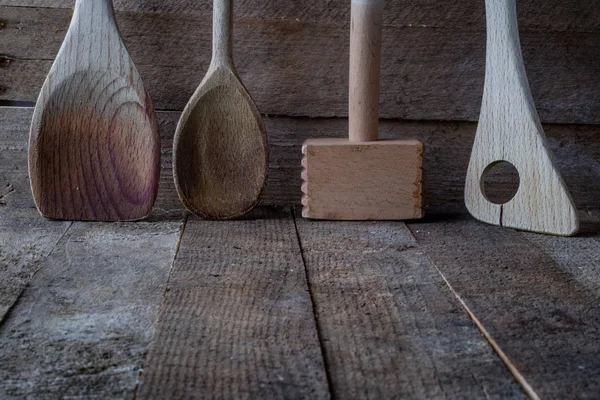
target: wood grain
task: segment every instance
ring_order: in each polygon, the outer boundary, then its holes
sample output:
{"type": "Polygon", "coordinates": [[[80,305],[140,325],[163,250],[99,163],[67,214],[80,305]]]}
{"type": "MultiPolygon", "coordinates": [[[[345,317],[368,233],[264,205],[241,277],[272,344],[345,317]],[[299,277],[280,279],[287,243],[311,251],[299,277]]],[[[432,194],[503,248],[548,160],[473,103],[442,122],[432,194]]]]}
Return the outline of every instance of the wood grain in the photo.
{"type": "Polygon", "coordinates": [[[356,143],[345,139],[309,139],[302,145],[302,202],[303,208],[302,215],[306,218],[344,220],[396,220],[421,218],[423,214],[422,181],[422,161],[423,144],[416,139],[392,140],[380,140],[373,142],[356,143]]]}
{"type": "MultiPolygon", "coordinates": [[[[305,116],[347,116],[349,3],[338,9],[339,2],[290,2],[284,4],[265,2],[256,16],[244,17],[242,11],[237,11],[234,51],[241,76],[262,113],[272,115],[305,116]],[[312,8],[326,12],[337,22],[294,15],[312,8]],[[278,16],[296,16],[288,18],[267,19],[260,17],[270,5],[278,16]]],[[[478,120],[484,81],[485,41],[483,2],[474,2],[472,9],[457,1],[418,3],[399,1],[387,18],[401,20],[406,15],[419,13],[412,22],[386,25],[383,42],[381,117],[417,120],[478,120]],[[468,15],[478,28],[461,24],[468,15]],[[443,27],[456,18],[454,27],[443,27]],[[439,21],[428,21],[429,15],[439,21]]],[[[524,58],[533,93],[542,122],[600,124],[600,75],[596,61],[600,57],[598,34],[589,23],[600,21],[600,16],[592,5],[561,0],[541,8],[534,2],[523,2],[525,10],[521,12],[529,22],[521,26],[524,58]],[[542,30],[546,23],[553,24],[551,32],[542,30]],[[580,31],[575,21],[582,24],[580,31]]],[[[117,14],[126,43],[152,97],[159,109],[182,110],[197,86],[199,78],[208,68],[210,62],[211,24],[209,13],[188,13],[181,3],[174,2],[177,14],[128,11],[117,14]]],[[[0,15],[5,24],[0,52],[12,60],[7,66],[0,68],[1,99],[34,101],[65,34],[71,13],[61,9],[0,6],[0,15]]],[[[201,7],[207,2],[199,2],[190,8],[201,7]]]]}
{"type": "Polygon", "coordinates": [[[369,142],[378,140],[379,106],[381,75],[381,65],[382,27],[384,0],[351,0],[351,7],[350,50],[349,73],[349,141],[354,142],[369,142]]]}
{"type": "MultiPolygon", "coordinates": [[[[464,204],[464,193],[465,177],[477,125],[472,123],[423,121],[419,122],[381,120],[380,131],[382,138],[417,138],[424,143],[423,164],[423,207],[427,214],[467,213],[464,204]]],[[[323,137],[342,138],[348,135],[348,121],[344,119],[321,119],[265,117],[271,151],[269,177],[262,204],[301,204],[301,145],[308,138],[323,137]]],[[[599,210],[598,195],[600,191],[600,144],[597,139],[600,132],[600,126],[564,125],[548,125],[544,126],[551,149],[567,184],[571,188],[575,203],[580,210],[599,210]]],[[[151,218],[160,219],[176,217],[182,214],[183,208],[175,190],[172,174],[172,140],[180,112],[159,112],[158,116],[162,145],[162,166],[159,192],[151,218]]],[[[32,108],[0,108],[0,126],[4,126],[11,148],[27,149],[27,136],[32,113],[32,108]]],[[[507,193],[511,185],[503,176],[491,181],[493,193],[503,195],[507,193]]],[[[27,181],[26,160],[15,161],[13,172],[21,179],[27,181]]]]}
{"type": "Polygon", "coordinates": [[[47,256],[51,254],[57,243],[70,227],[70,222],[49,221],[40,217],[32,198],[27,171],[27,144],[28,126],[31,119],[31,109],[19,115],[12,113],[14,118],[8,119],[4,118],[7,113],[7,109],[0,109],[0,200],[0,324],[4,319],[32,278],[42,265],[47,256]]]}
{"type": "Polygon", "coordinates": [[[597,228],[586,236],[573,238],[549,237],[486,225],[466,217],[460,219],[408,224],[420,245],[469,307],[475,313],[498,344],[541,398],[558,399],[570,397],[593,398],[600,391],[599,382],[594,377],[600,373],[598,359],[600,348],[597,338],[600,324],[598,305],[600,295],[597,270],[600,241],[597,228]],[[591,257],[579,263],[586,254],[591,257]],[[588,253],[576,254],[584,249],[588,253]]]}
{"type": "Polygon", "coordinates": [[[0,328],[0,398],[130,398],[138,381],[144,357],[153,332],[153,326],[180,235],[182,221],[150,223],[146,222],[110,224],[75,223],[45,261],[14,308],[0,328]]]}
{"type": "Polygon", "coordinates": [[[268,172],[268,141],[261,115],[239,77],[233,61],[233,49],[232,0],[214,0],[213,37],[213,58],[207,74],[185,108],[175,133],[173,155],[173,173],[178,194],[185,207],[195,214],[208,219],[229,219],[239,217],[249,212],[258,204],[266,183],[268,172]]]}
{"type": "Polygon", "coordinates": [[[247,220],[211,222],[192,218],[188,221],[177,258],[171,274],[150,350],[147,357],[137,398],[188,398],[202,396],[217,398],[328,398],[329,394],[304,270],[293,221],[289,211],[256,209],[247,220]]]}
{"type": "MultiPolygon", "coordinates": [[[[445,28],[451,27],[464,29],[485,28],[484,3],[477,0],[450,0],[442,2],[435,0],[422,0],[416,1],[398,0],[385,3],[384,24],[394,25],[445,28]]],[[[549,0],[544,3],[545,7],[540,8],[538,0],[523,0],[518,2],[519,20],[522,27],[529,30],[600,32],[600,16],[594,4],[586,0],[549,0]]],[[[282,2],[275,0],[240,0],[235,3],[235,14],[241,17],[248,18],[275,19],[337,23],[347,21],[350,13],[350,3],[345,0],[332,0],[325,2],[318,0],[306,0],[302,2],[282,2]]],[[[145,0],[141,2],[129,0],[114,0],[115,8],[121,11],[149,12],[162,14],[173,13],[196,15],[206,15],[211,12],[211,0],[175,0],[168,2],[160,0],[145,0]]],[[[0,5],[53,8],[71,8],[75,0],[0,0],[0,5]]]]}
{"type": "Polygon", "coordinates": [[[335,222],[306,220],[301,218],[296,220],[317,315],[334,397],[342,399],[445,398],[525,398],[519,387],[460,308],[437,272],[402,222],[335,222]]]}
{"type": "Polygon", "coordinates": [[[488,28],[486,78],[481,115],[466,179],[465,202],[470,213],[478,219],[491,224],[532,231],[560,235],[574,235],[578,229],[577,212],[570,195],[551,153],[532,98],[522,58],[517,21],[515,0],[486,0],[488,28]],[[502,160],[513,164],[519,174],[520,184],[515,196],[504,204],[495,204],[486,196],[482,182],[490,168],[502,160]]]}
{"type": "Polygon", "coordinates": [[[46,217],[55,219],[108,221],[141,219],[149,214],[157,194],[160,165],[160,144],[156,119],[151,101],[120,37],[110,0],[77,0],[72,22],[64,42],[41,90],[34,113],[30,132],[29,167],[33,195],[40,213],[46,217]]]}

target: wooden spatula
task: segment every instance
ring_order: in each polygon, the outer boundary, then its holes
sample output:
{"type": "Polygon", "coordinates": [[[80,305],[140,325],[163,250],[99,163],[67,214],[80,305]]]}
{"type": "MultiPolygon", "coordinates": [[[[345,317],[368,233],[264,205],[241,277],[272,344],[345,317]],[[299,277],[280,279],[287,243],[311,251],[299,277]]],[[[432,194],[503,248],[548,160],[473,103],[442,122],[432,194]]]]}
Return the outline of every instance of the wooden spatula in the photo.
{"type": "Polygon", "coordinates": [[[572,235],[578,231],[578,219],[575,207],[564,182],[554,162],[533,101],[524,66],[520,45],[515,0],[486,0],[487,28],[487,52],[485,86],[479,124],[467,175],[465,193],[466,206],[473,216],[484,222],[519,229],[559,235],[572,235]],[[483,188],[484,175],[498,163],[504,161],[514,164],[519,174],[520,185],[514,197],[505,204],[495,204],[486,197],[483,188]]]}
{"type": "Polygon", "coordinates": [[[174,177],[177,190],[182,203],[193,213],[208,219],[228,219],[240,216],[248,212],[258,203],[266,181],[268,169],[268,147],[266,133],[260,114],[238,75],[233,62],[232,51],[232,0],[215,0],[213,23],[213,58],[207,74],[185,108],[178,125],[174,140],[174,177]]]}
{"type": "Polygon", "coordinates": [[[43,86],[36,105],[30,132],[29,171],[34,199],[41,214],[54,219],[112,221],[141,219],[150,212],[157,194],[160,164],[160,144],[156,119],[151,101],[121,39],[110,0],[77,0],[72,21],[62,46],[43,86]]]}

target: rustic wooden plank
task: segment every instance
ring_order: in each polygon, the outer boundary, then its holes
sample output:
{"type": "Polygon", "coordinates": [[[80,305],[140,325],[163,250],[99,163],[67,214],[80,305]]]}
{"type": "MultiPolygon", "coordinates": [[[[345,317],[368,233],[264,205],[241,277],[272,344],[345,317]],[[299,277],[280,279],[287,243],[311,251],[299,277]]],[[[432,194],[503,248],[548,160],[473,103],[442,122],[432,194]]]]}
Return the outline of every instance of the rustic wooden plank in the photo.
{"type": "Polygon", "coordinates": [[[70,226],[69,222],[48,221],[40,217],[32,198],[27,175],[27,136],[23,128],[28,122],[23,117],[31,118],[31,111],[13,113],[0,108],[0,188],[0,321],[2,321],[32,277],[70,226]],[[11,118],[5,118],[8,112],[11,118]]]}
{"type": "Polygon", "coordinates": [[[336,398],[370,398],[375,399],[400,398],[525,398],[517,383],[507,371],[455,300],[436,270],[430,263],[404,224],[399,222],[360,222],[348,223],[313,221],[298,219],[297,224],[321,336],[323,341],[332,390],[336,398]]]}
{"type": "MultiPolygon", "coordinates": [[[[422,27],[435,27],[480,28],[484,26],[484,3],[476,0],[452,0],[448,1],[430,0],[411,1],[407,0],[386,1],[383,23],[393,25],[418,25],[422,27]]],[[[521,26],[528,29],[549,30],[593,31],[597,33],[600,29],[600,15],[594,3],[586,0],[555,0],[545,1],[542,8],[538,0],[522,0],[517,3],[521,26]]],[[[285,2],[274,0],[240,0],[235,2],[235,12],[239,17],[270,19],[282,19],[306,21],[317,21],[331,23],[349,20],[350,3],[344,0],[330,0],[325,2],[320,0],[291,1],[285,2]]],[[[179,13],[205,15],[212,11],[212,0],[178,0],[166,2],[161,0],[113,0],[115,8],[120,11],[135,11],[165,13],[179,13]]],[[[52,8],[72,8],[75,0],[0,0],[0,5],[52,8]]]]}
{"type": "Polygon", "coordinates": [[[165,221],[110,224],[75,223],[50,255],[0,329],[0,399],[12,396],[22,398],[131,398],[139,377],[144,356],[151,338],[153,326],[178,243],[182,221],[165,221]]]}
{"type": "Polygon", "coordinates": [[[200,395],[209,398],[328,398],[329,394],[304,268],[290,211],[257,209],[248,220],[220,222],[203,221],[193,218],[188,220],[177,257],[171,274],[150,350],[145,362],[138,398],[189,398],[200,395]]]}
{"type": "Polygon", "coordinates": [[[600,341],[598,337],[600,322],[598,305],[600,298],[599,274],[600,235],[596,229],[593,236],[570,238],[548,238],[483,224],[466,217],[457,220],[410,224],[410,228],[420,245],[487,330],[500,347],[541,398],[594,398],[600,391],[600,382],[596,378],[600,373],[600,341]],[[558,254],[569,247],[573,248],[564,254],[558,254]],[[575,254],[583,249],[588,249],[579,256],[575,254]]]}
{"type": "MultiPolygon", "coordinates": [[[[347,105],[349,20],[342,23],[238,17],[235,31],[235,54],[239,71],[261,111],[266,114],[296,116],[347,116],[347,105]]],[[[391,24],[384,30],[381,105],[381,117],[417,120],[474,120],[478,118],[484,77],[485,33],[483,29],[437,28],[391,24]]],[[[205,73],[210,59],[211,33],[210,14],[177,14],[124,11],[117,15],[126,44],[158,109],[181,110],[205,73]]],[[[578,123],[600,123],[600,93],[593,88],[600,86],[600,68],[595,60],[600,58],[599,33],[569,31],[551,32],[531,29],[522,32],[523,53],[536,104],[543,122],[578,123]]],[[[58,9],[0,6],[0,13],[5,24],[2,33],[4,38],[0,52],[5,57],[0,78],[0,100],[35,101],[42,83],[63,38],[70,18],[70,10],[58,9]]]]}
{"type": "Polygon", "coordinates": [[[543,253],[553,260],[554,263],[573,277],[575,281],[596,293],[600,295],[600,204],[598,204],[598,208],[590,212],[584,212],[580,213],[580,224],[581,228],[577,238],[572,240],[555,236],[524,233],[524,236],[531,242],[536,244],[543,253]]]}
{"type": "MultiPolygon", "coordinates": [[[[463,198],[464,182],[476,127],[473,123],[450,122],[413,122],[386,120],[380,123],[381,138],[416,137],[424,143],[424,161],[423,194],[426,214],[465,213],[463,198]]],[[[262,202],[266,205],[299,204],[301,197],[301,145],[306,139],[324,137],[338,138],[347,136],[348,123],[346,119],[319,119],[266,117],[265,121],[270,145],[270,167],[268,183],[262,202]]],[[[588,210],[598,209],[598,194],[600,190],[600,142],[596,139],[600,132],[600,126],[562,125],[544,125],[546,134],[561,172],[579,209],[588,210]]],[[[162,170],[158,196],[152,218],[164,218],[181,215],[183,209],[175,191],[172,175],[172,139],[179,116],[178,112],[158,112],[162,145],[162,170]]],[[[15,136],[15,142],[24,149],[32,109],[20,108],[0,108],[0,126],[10,125],[21,136],[15,136]]],[[[495,192],[502,194],[510,191],[510,177],[496,176],[492,181],[495,192]]],[[[17,166],[26,172],[26,157],[17,166]]]]}

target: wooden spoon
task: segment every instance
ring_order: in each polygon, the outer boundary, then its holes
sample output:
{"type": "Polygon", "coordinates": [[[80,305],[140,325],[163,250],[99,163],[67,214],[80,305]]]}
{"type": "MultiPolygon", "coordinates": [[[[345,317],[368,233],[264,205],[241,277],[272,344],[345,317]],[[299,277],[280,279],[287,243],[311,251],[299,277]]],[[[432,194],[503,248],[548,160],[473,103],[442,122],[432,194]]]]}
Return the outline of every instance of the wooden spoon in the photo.
{"type": "Polygon", "coordinates": [[[109,221],[142,219],[150,212],[157,194],[160,166],[160,143],[156,118],[151,101],[121,39],[110,0],[77,0],[71,24],[61,48],[42,88],[35,108],[30,132],[29,169],[33,194],[38,209],[43,216],[56,219],[109,221]]]}
{"type": "Polygon", "coordinates": [[[239,77],[235,68],[232,55],[232,0],[214,0],[213,31],[213,58],[207,74],[185,108],[178,125],[174,140],[174,175],[177,191],[182,202],[194,214],[210,219],[228,219],[240,216],[248,212],[258,203],[266,181],[268,169],[268,148],[266,132],[259,112],[239,77]]]}
{"type": "Polygon", "coordinates": [[[465,194],[466,205],[471,214],[481,221],[493,224],[526,230],[559,235],[572,235],[578,231],[578,221],[576,209],[552,156],[531,95],[520,47],[515,0],[486,0],[487,29],[487,52],[485,86],[479,124],[467,175],[465,194]],[[505,204],[495,204],[486,197],[483,188],[484,177],[496,164],[503,161],[513,164],[519,173],[520,185],[514,197],[505,204]]]}

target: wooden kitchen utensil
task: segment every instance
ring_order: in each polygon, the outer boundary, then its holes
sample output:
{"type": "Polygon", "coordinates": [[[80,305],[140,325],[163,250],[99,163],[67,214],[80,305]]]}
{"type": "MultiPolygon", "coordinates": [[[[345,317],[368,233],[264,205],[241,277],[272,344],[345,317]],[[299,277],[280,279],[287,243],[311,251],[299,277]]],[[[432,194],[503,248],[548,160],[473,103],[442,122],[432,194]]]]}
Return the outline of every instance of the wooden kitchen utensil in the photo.
{"type": "Polygon", "coordinates": [[[174,140],[174,163],[173,170],[177,191],[182,202],[193,213],[208,219],[228,219],[240,216],[248,212],[258,203],[266,181],[268,170],[268,146],[266,132],[259,112],[239,77],[233,62],[232,49],[232,0],[214,0],[213,33],[213,57],[207,74],[185,108],[178,125],[174,140]]]}
{"type": "Polygon", "coordinates": [[[379,101],[383,0],[352,0],[349,93],[349,139],[311,139],[305,142],[302,149],[303,154],[302,191],[303,216],[308,218],[349,220],[413,219],[423,217],[421,192],[422,164],[422,144],[417,140],[378,140],[379,101]]]}
{"type": "Polygon", "coordinates": [[[112,221],[141,219],[150,212],[157,194],[160,165],[160,144],[156,119],[151,101],[121,39],[110,0],[77,0],[72,21],[61,48],[42,88],[35,108],[30,132],[29,171],[34,199],[41,214],[54,219],[112,221]]]}
{"type": "Polygon", "coordinates": [[[533,101],[524,66],[520,45],[515,0],[486,0],[487,29],[487,54],[485,84],[480,119],[466,179],[465,200],[467,208],[474,217],[487,223],[520,229],[559,235],[572,235],[578,231],[577,212],[563,180],[554,162],[533,101]],[[505,204],[495,204],[485,196],[483,181],[487,173],[498,163],[503,161],[508,162],[515,166],[519,174],[520,184],[515,196],[505,204]]]}

